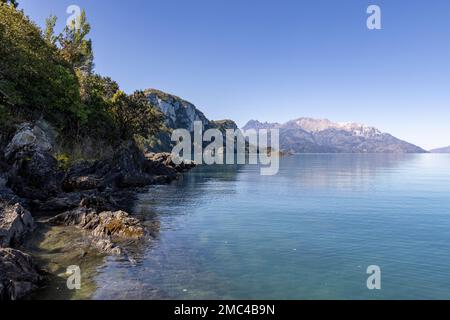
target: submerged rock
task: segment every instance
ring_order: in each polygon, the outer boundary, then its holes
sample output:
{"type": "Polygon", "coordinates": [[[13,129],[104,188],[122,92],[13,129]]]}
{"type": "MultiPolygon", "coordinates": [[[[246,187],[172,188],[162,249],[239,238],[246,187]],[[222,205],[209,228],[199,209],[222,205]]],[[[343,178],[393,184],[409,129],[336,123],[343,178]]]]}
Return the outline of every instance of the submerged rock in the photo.
{"type": "Polygon", "coordinates": [[[75,226],[84,230],[90,231],[92,237],[92,244],[101,251],[113,254],[122,254],[121,248],[115,245],[115,240],[136,239],[140,239],[144,236],[145,232],[143,227],[138,219],[129,216],[129,214],[123,211],[115,211],[117,212],[107,211],[98,213],[94,210],[82,207],[61,214],[48,220],[49,224],[58,225],[75,226]]]}
{"type": "Polygon", "coordinates": [[[29,211],[25,210],[20,204],[10,205],[0,203],[0,247],[8,247],[12,245],[17,244],[23,239],[26,234],[33,230],[35,226],[34,221],[29,211]]]}
{"type": "Polygon", "coordinates": [[[28,255],[20,251],[8,248],[0,248],[0,300],[16,300],[24,298],[34,290],[38,288],[39,284],[43,279],[39,273],[31,257],[28,255]]]}

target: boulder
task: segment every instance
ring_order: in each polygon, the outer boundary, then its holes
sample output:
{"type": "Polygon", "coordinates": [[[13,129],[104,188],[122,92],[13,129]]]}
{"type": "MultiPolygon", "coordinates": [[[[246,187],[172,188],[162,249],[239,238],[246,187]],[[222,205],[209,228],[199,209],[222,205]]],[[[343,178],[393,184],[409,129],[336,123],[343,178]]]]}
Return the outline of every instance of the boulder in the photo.
{"type": "Polygon", "coordinates": [[[31,232],[35,227],[33,218],[29,211],[25,210],[20,204],[11,205],[5,204],[0,204],[0,247],[8,247],[19,243],[27,233],[31,232]]]}
{"type": "Polygon", "coordinates": [[[24,298],[34,290],[37,289],[40,283],[43,279],[39,273],[31,257],[23,252],[9,248],[0,248],[0,300],[16,300],[24,298]]]}
{"type": "Polygon", "coordinates": [[[53,133],[50,133],[53,131],[47,123],[43,121],[39,121],[35,124],[29,123],[24,123],[18,126],[18,129],[11,141],[8,145],[5,150],[5,155],[6,159],[10,159],[18,153],[25,152],[37,152],[44,153],[52,151],[53,139],[53,133]]]}
{"type": "Polygon", "coordinates": [[[63,188],[65,192],[94,190],[100,188],[104,185],[103,177],[109,173],[111,169],[109,161],[83,161],[76,164],[71,167],[67,173],[64,179],[63,184],[63,188]]]}
{"type": "Polygon", "coordinates": [[[54,196],[61,191],[61,184],[64,174],[59,170],[57,161],[51,154],[54,137],[53,129],[44,121],[39,121],[34,124],[26,123],[19,125],[17,130],[11,141],[6,148],[4,153],[5,159],[9,167],[8,178],[8,185],[18,196],[33,200],[37,199],[44,200],[54,196]]]}
{"type": "Polygon", "coordinates": [[[62,193],[55,197],[53,197],[43,201],[36,200],[32,202],[33,213],[43,215],[41,214],[47,215],[64,212],[78,207],[84,195],[75,191],[74,193],[62,193]]]}
{"type": "Polygon", "coordinates": [[[18,197],[14,194],[14,192],[10,189],[8,185],[9,177],[9,173],[11,169],[9,165],[5,162],[3,160],[1,154],[0,155],[0,201],[9,202],[14,202],[14,203],[19,201],[18,197]]]}
{"type": "Polygon", "coordinates": [[[127,239],[141,239],[144,235],[144,230],[139,220],[135,218],[129,216],[129,214],[123,211],[118,211],[114,212],[110,211],[102,212],[98,215],[98,220],[94,223],[98,225],[94,228],[93,233],[95,236],[102,237],[116,236],[127,239]]]}
{"type": "Polygon", "coordinates": [[[15,160],[10,177],[11,189],[18,195],[25,198],[33,200],[45,200],[55,196],[62,191],[62,181],[64,174],[59,170],[57,160],[49,153],[35,152],[21,158],[15,160]]]}
{"type": "Polygon", "coordinates": [[[144,229],[139,220],[129,216],[129,214],[123,211],[115,211],[117,212],[107,211],[98,213],[94,210],[84,207],[78,208],[58,215],[48,220],[48,223],[55,225],[75,226],[79,228],[90,232],[92,239],[91,243],[100,250],[106,253],[115,254],[122,254],[121,248],[115,245],[115,240],[120,240],[139,239],[143,237],[145,233],[144,229]]]}
{"type": "Polygon", "coordinates": [[[112,210],[112,208],[116,208],[119,206],[118,205],[114,199],[110,196],[106,196],[106,197],[94,195],[89,195],[91,196],[85,196],[81,201],[79,205],[82,207],[93,210],[99,212],[112,210]]]}
{"type": "MultiPolygon", "coordinates": [[[[150,161],[149,165],[156,173],[158,169],[162,171],[169,169],[173,170],[177,173],[181,173],[190,170],[196,166],[195,162],[190,160],[180,158],[170,153],[149,153],[145,154],[146,158],[150,161]],[[177,165],[174,161],[174,157],[177,157],[177,165]]],[[[168,173],[172,173],[173,175],[173,171],[168,173]]]]}

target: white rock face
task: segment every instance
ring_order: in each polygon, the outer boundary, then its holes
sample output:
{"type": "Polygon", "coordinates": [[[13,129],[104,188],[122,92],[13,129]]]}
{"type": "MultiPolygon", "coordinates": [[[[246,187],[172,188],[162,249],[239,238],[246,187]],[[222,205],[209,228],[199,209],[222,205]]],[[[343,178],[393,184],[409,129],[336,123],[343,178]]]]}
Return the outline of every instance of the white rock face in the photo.
{"type": "Polygon", "coordinates": [[[194,121],[201,121],[203,125],[203,129],[209,128],[211,124],[209,120],[205,117],[203,113],[196,108],[193,104],[175,96],[167,94],[157,90],[150,89],[145,92],[151,104],[161,110],[166,116],[166,124],[169,128],[176,129],[186,129],[192,132],[194,129],[194,121]]]}

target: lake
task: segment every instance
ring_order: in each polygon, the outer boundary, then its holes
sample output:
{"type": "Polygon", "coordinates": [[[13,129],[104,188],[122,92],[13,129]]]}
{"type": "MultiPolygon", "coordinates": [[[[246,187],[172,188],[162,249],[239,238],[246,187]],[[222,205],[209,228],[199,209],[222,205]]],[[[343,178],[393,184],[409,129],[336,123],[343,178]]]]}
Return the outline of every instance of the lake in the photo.
{"type": "Polygon", "coordinates": [[[130,253],[135,261],[111,257],[97,270],[95,299],[320,299],[450,299],[450,155],[426,154],[396,155],[306,154],[281,158],[279,175],[262,177],[258,166],[199,166],[171,185],[152,187],[139,198],[133,211],[154,228],[152,239],[130,253]],[[381,267],[381,290],[368,290],[366,269],[370,264],[381,267]]]}

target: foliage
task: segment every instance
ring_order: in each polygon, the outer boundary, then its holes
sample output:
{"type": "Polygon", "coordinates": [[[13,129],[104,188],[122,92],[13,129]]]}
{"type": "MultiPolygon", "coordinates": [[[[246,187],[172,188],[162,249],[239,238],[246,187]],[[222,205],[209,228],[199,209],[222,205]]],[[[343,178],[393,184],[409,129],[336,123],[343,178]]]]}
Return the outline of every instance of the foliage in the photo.
{"type": "MultiPolygon", "coordinates": [[[[158,109],[152,106],[143,92],[137,90],[133,95],[128,95],[121,91],[118,84],[111,79],[94,73],[92,42],[87,37],[91,27],[83,10],[79,18],[70,25],[65,27],[62,33],[55,35],[56,16],[49,16],[46,22],[46,27],[43,32],[21,11],[17,10],[15,1],[0,0],[0,120],[1,130],[5,131],[3,124],[11,122],[12,118],[18,121],[31,120],[43,117],[59,129],[60,137],[66,146],[81,146],[83,141],[99,141],[102,146],[119,144],[121,140],[134,138],[137,134],[145,139],[157,134],[163,128],[164,116],[158,109]],[[11,2],[12,5],[4,5],[11,2]]],[[[62,154],[58,158],[63,167],[71,159],[62,154]]]]}
{"type": "Polygon", "coordinates": [[[78,80],[75,73],[65,61],[59,57],[55,49],[50,46],[42,39],[40,29],[34,24],[20,11],[11,6],[0,5],[0,90],[10,105],[23,110],[29,114],[42,115],[52,120],[57,120],[54,115],[61,112],[65,114],[65,118],[59,124],[82,121],[85,117],[84,111],[80,104],[78,80]]]}
{"type": "Polygon", "coordinates": [[[19,7],[18,6],[18,2],[15,0],[0,0],[0,4],[10,4],[15,8],[19,7]]]}
{"type": "Polygon", "coordinates": [[[64,154],[60,154],[56,155],[56,159],[58,163],[58,168],[61,170],[66,171],[70,168],[71,164],[70,156],[68,154],[62,153],[64,154]]]}
{"type": "Polygon", "coordinates": [[[163,125],[164,115],[156,108],[150,104],[143,91],[137,91],[130,95],[126,95],[123,91],[119,91],[112,97],[112,106],[111,111],[120,131],[120,135],[122,139],[128,139],[136,135],[146,137],[154,135],[163,129],[163,125]]]}
{"type": "Polygon", "coordinates": [[[80,92],[83,104],[86,105],[88,113],[88,119],[83,131],[85,136],[94,136],[103,140],[108,140],[112,143],[116,140],[120,139],[119,131],[110,111],[113,96],[119,89],[118,84],[109,77],[103,77],[97,74],[89,75],[80,74],[79,76],[81,89],[80,92]]]}
{"type": "Polygon", "coordinates": [[[47,42],[47,43],[51,45],[56,46],[56,45],[58,38],[59,37],[55,36],[55,32],[54,31],[57,20],[57,17],[53,15],[50,15],[46,20],[46,28],[44,32],[44,38],[47,42]]]}
{"type": "MultiPolygon", "coordinates": [[[[72,20],[71,25],[66,26],[61,34],[56,38],[60,47],[60,53],[63,58],[72,65],[75,70],[80,71],[85,74],[91,74],[94,67],[93,59],[92,41],[86,38],[90,31],[91,27],[87,20],[85,11],[83,10],[77,20],[72,20]]],[[[50,33],[51,28],[48,28],[50,33]]],[[[49,22],[52,23],[51,19],[49,22]]]]}

